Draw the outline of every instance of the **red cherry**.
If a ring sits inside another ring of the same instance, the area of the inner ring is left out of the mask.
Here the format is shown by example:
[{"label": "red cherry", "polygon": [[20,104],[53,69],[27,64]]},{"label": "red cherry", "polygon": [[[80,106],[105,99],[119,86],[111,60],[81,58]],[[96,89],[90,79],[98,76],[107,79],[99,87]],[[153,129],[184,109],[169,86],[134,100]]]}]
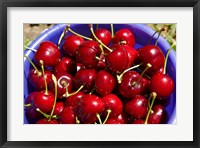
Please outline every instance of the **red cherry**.
[{"label": "red cherry", "polygon": [[149,63],[153,66],[151,68],[147,70],[147,73],[151,75],[157,71],[163,66],[165,59],[165,58],[161,50],[158,46],[152,45],[146,45],[139,49],[139,56],[140,60],[143,64],[143,65],[147,66],[145,65]]},{"label": "red cherry", "polygon": [[102,71],[97,72],[95,80],[95,89],[99,95],[104,96],[111,93],[113,90],[115,86],[116,82],[114,77],[109,73],[104,70],[100,70]]},{"label": "red cherry", "polygon": [[165,110],[163,106],[159,104],[155,104],[157,105],[154,105],[152,111],[153,111],[149,116],[148,120],[148,124],[158,124],[163,123],[163,122],[165,118],[165,114],[166,114]]},{"label": "red cherry", "polygon": [[[29,75],[29,82],[38,90],[44,90],[45,88],[45,86],[44,77],[40,71],[39,75],[35,69],[31,69],[33,70],[30,70]],[[46,79],[47,85],[50,83],[52,77],[52,73],[50,71],[46,70],[45,69],[44,74]]]},{"label": "red cherry", "polygon": [[[102,28],[100,28],[94,31],[94,32],[96,36],[104,45],[108,46],[112,39],[112,35],[111,35],[110,31],[107,31],[109,30]],[[94,35],[91,35],[94,40],[96,39],[92,36]]]},{"label": "red cherry", "polygon": [[119,44],[128,45],[132,47],[135,45],[135,38],[133,33],[128,29],[124,28],[125,29],[121,29],[116,32],[113,39],[113,43],[115,44]]},{"label": "red cherry", "polygon": [[65,106],[63,102],[57,102],[55,106],[54,113],[52,114],[59,116],[62,111],[64,110]]},{"label": "red cherry", "polygon": [[72,108],[74,111],[75,113],[77,110],[77,105],[80,100],[81,99],[82,99],[85,94],[82,92],[78,92],[78,93],[67,98],[66,99],[66,103],[65,101],[67,107],[68,106],[72,107]]},{"label": "red cherry", "polygon": [[97,65],[99,61],[96,57],[100,57],[101,51],[100,47],[99,46],[98,42],[94,41],[86,41],[82,43],[79,47],[76,52],[76,56],[77,62],[79,62],[83,64],[86,68],[95,68]]},{"label": "red cherry", "polygon": [[113,51],[107,55],[106,59],[106,63],[108,67],[109,67],[111,71],[115,73],[118,72],[122,72],[128,68],[129,61],[128,54],[124,47],[122,45],[118,46],[120,45],[113,45],[110,47]]},{"label": "red cherry", "polygon": [[137,120],[134,120],[132,124],[144,124],[144,120],[140,119],[135,119]]},{"label": "red cherry", "polygon": [[38,92],[38,93],[34,100],[35,107],[40,109],[42,112],[47,113],[51,111],[53,107],[54,101],[55,98],[53,93],[49,91],[47,92],[49,93],[45,93],[45,91],[40,91],[42,92]]},{"label": "red cherry", "polygon": [[174,89],[174,80],[173,82],[172,78],[165,74],[159,73],[157,73],[153,75],[151,79],[150,86],[150,90],[151,92],[155,92],[157,94],[157,98],[161,99],[165,99],[170,96]]},{"label": "red cherry", "polygon": [[54,73],[55,75],[63,73],[68,73],[72,75],[76,72],[76,63],[74,61],[67,57],[63,57],[54,68]]},{"label": "red cherry", "polygon": [[135,95],[142,94],[143,90],[143,86],[144,86],[142,82],[143,82],[142,80],[138,81],[139,77],[140,77],[139,73],[138,73],[134,71],[129,71],[127,72],[123,75],[121,83],[119,85],[118,89],[121,95],[122,95],[126,98],[128,99],[132,99]]},{"label": "red cherry", "polygon": [[91,91],[94,87],[95,80],[96,74],[96,70],[94,69],[82,69],[84,70],[80,70],[75,74],[74,79],[74,85],[77,89],[81,87],[83,84],[84,86],[82,90],[82,91],[86,93],[87,93]]},{"label": "red cherry", "polygon": [[132,47],[127,45],[123,45],[123,46],[126,50],[128,54],[129,62],[128,67],[131,67],[132,66],[135,59],[138,53],[137,50],[136,50]]},{"label": "red cherry", "polygon": [[64,52],[68,55],[72,57],[75,57],[76,56],[76,52],[78,48],[84,41],[85,40],[81,37],[76,35],[70,35],[66,37],[64,41],[63,48]]},{"label": "red cherry", "polygon": [[38,124],[59,124],[59,122],[58,121],[54,119],[55,120],[48,120],[47,118],[43,118],[39,120],[35,123]]},{"label": "red cherry", "polygon": [[105,110],[111,110],[111,112],[109,116],[110,118],[119,116],[122,112],[123,106],[122,102],[116,95],[112,94],[107,94],[109,95],[104,96],[102,99],[105,105]]},{"label": "red cherry", "polygon": [[104,104],[102,100],[102,99],[95,95],[85,94],[87,95],[84,95],[82,99],[81,98],[78,104],[78,120],[79,118],[81,122],[84,123],[88,124],[89,123],[93,123],[97,121],[98,120],[97,115],[101,115],[103,113],[104,109]]},{"label": "red cherry", "polygon": [[34,57],[37,63],[39,64],[40,62],[40,60],[42,60],[44,64],[44,66],[55,66],[58,62],[60,58],[61,54],[60,55],[60,51],[57,46],[53,43],[49,41],[45,41],[41,43]]},{"label": "red cherry", "polygon": [[75,116],[74,112],[71,107],[68,106],[64,108],[64,109],[60,115],[60,122],[63,124],[75,124],[76,123],[75,120]]},{"label": "red cherry", "polygon": [[137,119],[144,118],[146,117],[148,110],[148,103],[147,99],[140,95],[136,95],[131,101],[126,104],[125,109],[128,114],[132,115],[132,117]]}]

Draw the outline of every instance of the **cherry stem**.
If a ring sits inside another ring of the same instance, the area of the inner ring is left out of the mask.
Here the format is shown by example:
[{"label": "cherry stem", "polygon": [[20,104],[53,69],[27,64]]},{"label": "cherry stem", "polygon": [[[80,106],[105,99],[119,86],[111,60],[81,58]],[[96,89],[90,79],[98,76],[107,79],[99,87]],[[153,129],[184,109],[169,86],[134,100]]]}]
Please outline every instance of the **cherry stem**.
[{"label": "cherry stem", "polygon": [[23,47],[34,52],[37,52],[37,50],[26,46]]},{"label": "cherry stem", "polygon": [[38,61],[40,62],[43,76],[44,77],[45,89],[45,93],[47,96],[48,92],[48,88],[47,86],[46,77],[44,71],[43,61],[42,60]]},{"label": "cherry stem", "polygon": [[84,86],[85,85],[81,85],[78,90],[72,93],[69,93],[68,90],[68,86],[66,82],[64,82],[66,86],[66,92],[63,96],[63,97],[67,97],[66,98],[74,95],[78,93]]},{"label": "cherry stem", "polygon": [[24,104],[24,107],[30,107],[31,105],[31,103],[27,104]]},{"label": "cherry stem", "polygon": [[89,94],[92,94],[94,92],[95,88],[96,87],[94,87]]},{"label": "cherry stem", "polygon": [[48,120],[51,120],[51,118],[53,115],[55,109],[57,98],[57,81],[56,77],[52,74],[52,79],[54,83],[55,87],[55,94],[54,98],[55,96],[53,107],[50,115],[50,119]]},{"label": "cherry stem", "polygon": [[104,44],[101,42],[102,41],[98,39],[95,34],[93,29],[93,25],[91,24],[89,25],[90,29],[90,30],[92,34],[98,43],[99,43],[104,47],[110,52],[112,52],[112,50]]},{"label": "cherry stem", "polygon": [[67,25],[67,30],[71,32],[71,33],[81,37],[88,40],[93,40],[93,39],[82,35],[75,32],[70,28],[70,24]]},{"label": "cherry stem", "polygon": [[60,50],[60,45],[62,40],[68,31],[67,28],[69,27],[65,27],[65,28],[62,33],[58,41],[57,45]]},{"label": "cherry stem", "polygon": [[135,85],[140,81],[142,77],[148,69],[152,67],[153,66],[149,63],[147,63],[146,67],[143,72],[142,72],[140,76],[136,82],[133,82],[133,85]]},{"label": "cherry stem", "polygon": [[150,113],[151,113],[154,102],[157,95],[155,92],[152,92],[150,97],[153,97],[152,100],[151,104],[146,117],[144,124],[147,124]]},{"label": "cherry stem", "polygon": [[143,64],[141,63],[139,64],[129,68],[124,71],[119,75],[117,75],[117,79],[118,83],[121,83],[122,78],[125,73],[133,69],[137,68]]},{"label": "cherry stem", "polygon": [[113,39],[114,36],[114,29],[113,24],[109,24],[111,25],[111,33]]},{"label": "cherry stem", "polygon": [[76,124],[80,124],[80,120],[79,122],[77,115],[75,118],[76,122]]},{"label": "cherry stem", "polygon": [[111,112],[113,112],[109,109],[107,110],[107,114],[106,118],[103,123],[104,125],[106,123],[109,117]]},{"label": "cherry stem", "polygon": [[96,31],[98,28],[98,24],[96,24]]},{"label": "cherry stem", "polygon": [[104,51],[101,43],[99,46],[101,50],[101,54],[104,55]]},{"label": "cherry stem", "polygon": [[173,48],[176,44],[177,43],[173,43],[171,47],[168,49],[165,60],[164,65],[164,69],[163,74],[166,74],[166,70],[167,62],[169,54]]},{"label": "cherry stem", "polygon": [[41,73],[35,65],[28,56],[24,55],[24,57],[28,59],[28,60],[36,71],[38,75],[38,76],[42,74]]},{"label": "cherry stem", "polygon": [[[150,81],[151,79],[151,77],[145,73],[144,74]],[[136,68],[141,72],[143,71],[139,68]]]},{"label": "cherry stem", "polygon": [[57,116],[55,115],[51,117],[51,116],[45,113],[38,108],[36,108],[36,112],[37,111],[42,114],[45,118],[49,119],[50,117],[53,118],[57,118]]},{"label": "cherry stem", "polygon": [[165,31],[165,28],[161,28],[159,31],[159,34],[156,40],[155,46],[156,45],[157,47],[158,40],[161,34],[161,32]]},{"label": "cherry stem", "polygon": [[158,31],[155,31],[153,35],[151,37],[148,42],[148,46],[150,44],[153,38]]},{"label": "cherry stem", "polygon": [[102,124],[102,122],[99,114],[97,113],[96,112],[96,116],[98,119],[100,124]]}]

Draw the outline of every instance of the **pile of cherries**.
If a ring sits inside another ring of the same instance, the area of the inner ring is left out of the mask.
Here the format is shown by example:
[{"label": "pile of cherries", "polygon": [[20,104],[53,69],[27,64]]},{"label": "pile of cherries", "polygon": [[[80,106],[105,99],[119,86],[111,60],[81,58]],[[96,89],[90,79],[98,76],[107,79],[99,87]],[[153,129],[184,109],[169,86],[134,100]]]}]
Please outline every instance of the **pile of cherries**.
[{"label": "pile of cherries", "polygon": [[[31,64],[28,79],[28,83],[33,88],[26,99],[24,105],[26,117],[29,123],[35,124],[158,124],[166,122],[166,113],[164,103],[174,91],[174,81],[166,72],[167,61],[169,53],[173,47],[172,45],[165,56],[157,45],[158,39],[163,29],[154,33],[146,45],[136,50],[134,46],[136,42],[133,32],[126,28],[120,29],[115,32],[111,23],[111,29],[99,28],[90,24],[88,27],[91,33],[91,37],[87,37],[75,32],[67,25],[60,37],[57,45],[49,41],[42,42],[37,50],[28,48],[35,53],[32,61],[28,56],[24,55]],[[160,34],[154,44],[150,44],[153,37],[156,33]],[[64,44],[61,46],[61,41]]]}]

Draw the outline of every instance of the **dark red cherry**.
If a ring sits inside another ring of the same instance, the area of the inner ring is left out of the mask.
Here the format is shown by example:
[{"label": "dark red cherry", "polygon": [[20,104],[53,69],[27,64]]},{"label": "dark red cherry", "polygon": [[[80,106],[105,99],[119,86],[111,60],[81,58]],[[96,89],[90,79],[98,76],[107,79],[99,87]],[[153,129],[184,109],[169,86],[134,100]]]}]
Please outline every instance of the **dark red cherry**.
[{"label": "dark red cherry", "polygon": [[72,57],[75,57],[76,55],[76,51],[80,45],[84,42],[84,39],[82,37],[75,35],[70,35],[66,37],[64,41],[63,48],[64,52],[68,55]]},{"label": "dark red cherry", "polygon": [[113,50],[113,51],[107,55],[106,59],[106,63],[108,67],[109,67],[111,71],[115,73],[120,72],[122,72],[128,68],[129,62],[128,54],[125,48],[121,45],[113,45],[109,47]]},{"label": "dark red cherry", "polygon": [[25,110],[29,110],[34,104],[34,100],[38,94],[38,92],[31,92],[28,96],[25,101]]},{"label": "dark red cherry", "polygon": [[164,64],[165,59],[164,55],[159,47],[154,45],[148,45],[144,46],[138,50],[139,56],[140,61],[142,62],[144,66],[149,63],[153,66],[147,70],[147,73],[151,75],[159,70]]},{"label": "dark red cherry", "polygon": [[109,116],[110,118],[114,117],[118,117],[122,112],[123,106],[122,102],[119,97],[113,94],[109,94],[103,97],[102,98],[103,101],[105,105],[105,111],[107,113],[106,111],[109,110],[111,110],[111,112]]},{"label": "dark red cherry", "polygon": [[135,95],[142,94],[143,90],[143,85],[142,80],[138,81],[140,76],[136,71],[129,71],[127,72],[123,75],[121,83],[119,85],[118,89],[121,95],[128,99],[130,99],[134,98]]},{"label": "dark red cherry", "polygon": [[151,92],[155,92],[157,94],[157,98],[161,99],[165,99],[171,95],[174,89],[174,83],[173,79],[166,74],[159,73],[155,73],[152,77],[150,83],[150,90]]},{"label": "dark red cherry", "polygon": [[59,119],[62,124],[75,124],[76,123],[75,119],[75,115],[73,109],[71,107],[67,106],[67,108],[66,106],[60,115],[60,119]]},{"label": "dark red cherry", "polygon": [[87,93],[91,91],[94,87],[95,80],[96,74],[96,70],[94,69],[82,69],[84,70],[80,70],[75,74],[74,79],[74,85],[78,90],[83,84],[84,86],[82,90],[82,91],[86,93]]},{"label": "dark red cherry", "polygon": [[53,43],[49,41],[45,41],[41,43],[36,53],[35,54],[34,59],[35,57],[36,63],[38,63],[39,65],[40,61],[41,59],[44,63],[44,66],[55,66],[58,62],[60,58],[61,54],[60,51],[57,46]]},{"label": "dark red cherry", "polygon": [[77,110],[77,105],[80,99],[82,99],[82,98],[85,94],[84,93],[80,91],[79,93],[78,91],[78,93],[67,98],[66,99],[66,103],[65,101],[66,106],[68,106],[72,107],[72,108],[74,111],[75,113]]},{"label": "dark red cherry", "polygon": [[[59,98],[63,98],[64,96],[62,95],[66,94],[66,86],[68,90],[68,94],[69,93],[72,91],[73,83],[73,77],[68,73],[60,73],[56,75],[57,81],[57,97]],[[55,92],[55,85],[53,81],[51,81],[49,85],[50,90],[53,92]]]},{"label": "dark red cherry", "polygon": [[132,47],[135,45],[135,38],[133,33],[128,29],[124,28],[125,29],[121,29],[116,32],[113,39],[113,43],[115,44],[119,44],[128,45]]},{"label": "dark red cherry", "polygon": [[137,120],[134,120],[132,124],[144,124],[144,120],[140,119],[135,119]]},{"label": "dark red cherry", "polygon": [[[31,69],[29,73],[29,81],[32,85],[33,86],[38,90],[44,90],[45,88],[44,75],[43,77],[41,70],[38,75],[37,71],[35,69]],[[47,84],[47,86],[50,82],[52,77],[52,73],[50,71],[46,70],[44,72]]]},{"label": "dark red cherry", "polygon": [[163,123],[163,122],[165,118],[165,112],[166,114],[164,107],[162,105],[158,104],[157,104],[153,106],[152,112],[149,116],[148,120],[148,124],[159,124]]},{"label": "dark red cherry", "polygon": [[79,47],[76,52],[76,56],[77,62],[79,62],[83,64],[86,68],[95,68],[97,65],[99,61],[96,57],[100,57],[101,51],[100,47],[99,46],[98,42],[94,41],[86,41],[82,43]]},{"label": "dark red cherry", "polygon": [[97,114],[100,115],[103,113],[104,109],[104,104],[102,100],[102,99],[95,95],[85,94],[87,95],[84,95],[82,99],[81,98],[78,104],[78,119],[83,123],[89,124],[92,123],[96,122],[98,120],[97,115]]},{"label": "dark red cherry", "polygon": [[123,46],[126,50],[128,54],[129,62],[128,67],[131,67],[133,64],[136,57],[138,53],[137,54],[137,50],[136,50],[132,47],[127,45],[123,45]]},{"label": "dark red cherry", "polygon": [[52,120],[48,120],[47,118],[43,118],[39,120],[35,123],[38,124],[58,124],[60,123],[56,120],[54,119]]},{"label": "dark red cherry", "polygon": [[132,117],[137,119],[144,118],[146,117],[148,110],[148,103],[147,99],[140,95],[136,95],[131,101],[126,104],[125,109],[128,114],[132,115]]},{"label": "dark red cherry", "polygon": [[40,91],[42,92],[38,92],[38,93],[34,100],[35,107],[40,109],[41,111],[45,113],[49,113],[52,109],[53,108],[54,100],[55,98],[54,93],[53,93],[49,91],[48,92],[47,94],[45,91]]},{"label": "dark red cherry", "polygon": [[62,112],[65,107],[64,103],[62,102],[56,102],[55,109],[54,108],[54,113],[52,114],[59,116],[61,112]]},{"label": "dark red cherry", "polygon": [[122,122],[117,120],[114,118],[109,118],[106,122],[105,124],[125,124],[123,123]]},{"label": "dark red cherry", "polygon": [[112,92],[114,88],[116,83],[115,79],[111,74],[104,70],[102,70],[96,73],[95,84],[95,89],[99,95],[104,96],[111,93]]},{"label": "dark red cherry", "polygon": [[[112,39],[112,35],[111,35],[110,31],[107,31],[109,30],[102,28],[100,28],[94,31],[94,32],[96,36],[104,45],[108,46]],[[91,35],[94,40],[96,39],[92,36],[94,35]]]},{"label": "dark red cherry", "polygon": [[148,78],[144,77],[143,76],[141,80],[143,85],[142,94],[146,94],[149,93],[150,85],[150,80]]},{"label": "dark red cherry", "polygon": [[54,73],[55,75],[63,73],[68,73],[72,75],[74,75],[76,71],[76,63],[71,59],[67,57],[63,57],[54,68]]}]

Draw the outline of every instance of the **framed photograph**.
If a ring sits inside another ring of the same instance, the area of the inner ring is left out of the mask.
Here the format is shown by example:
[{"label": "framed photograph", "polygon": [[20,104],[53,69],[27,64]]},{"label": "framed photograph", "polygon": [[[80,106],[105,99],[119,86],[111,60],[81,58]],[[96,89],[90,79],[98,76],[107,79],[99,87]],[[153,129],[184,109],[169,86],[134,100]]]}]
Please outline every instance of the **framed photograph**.
[{"label": "framed photograph", "polygon": [[1,21],[0,28],[2,33],[0,37],[1,80],[0,91],[1,98],[0,103],[0,147],[42,147],[46,146],[57,147],[142,147],[200,147],[199,116],[199,73],[200,58],[199,50],[200,2],[196,0],[189,0],[175,1],[167,0],[161,1],[155,0],[112,1],[69,0],[32,0],[26,1],[4,0],[0,3]]}]

